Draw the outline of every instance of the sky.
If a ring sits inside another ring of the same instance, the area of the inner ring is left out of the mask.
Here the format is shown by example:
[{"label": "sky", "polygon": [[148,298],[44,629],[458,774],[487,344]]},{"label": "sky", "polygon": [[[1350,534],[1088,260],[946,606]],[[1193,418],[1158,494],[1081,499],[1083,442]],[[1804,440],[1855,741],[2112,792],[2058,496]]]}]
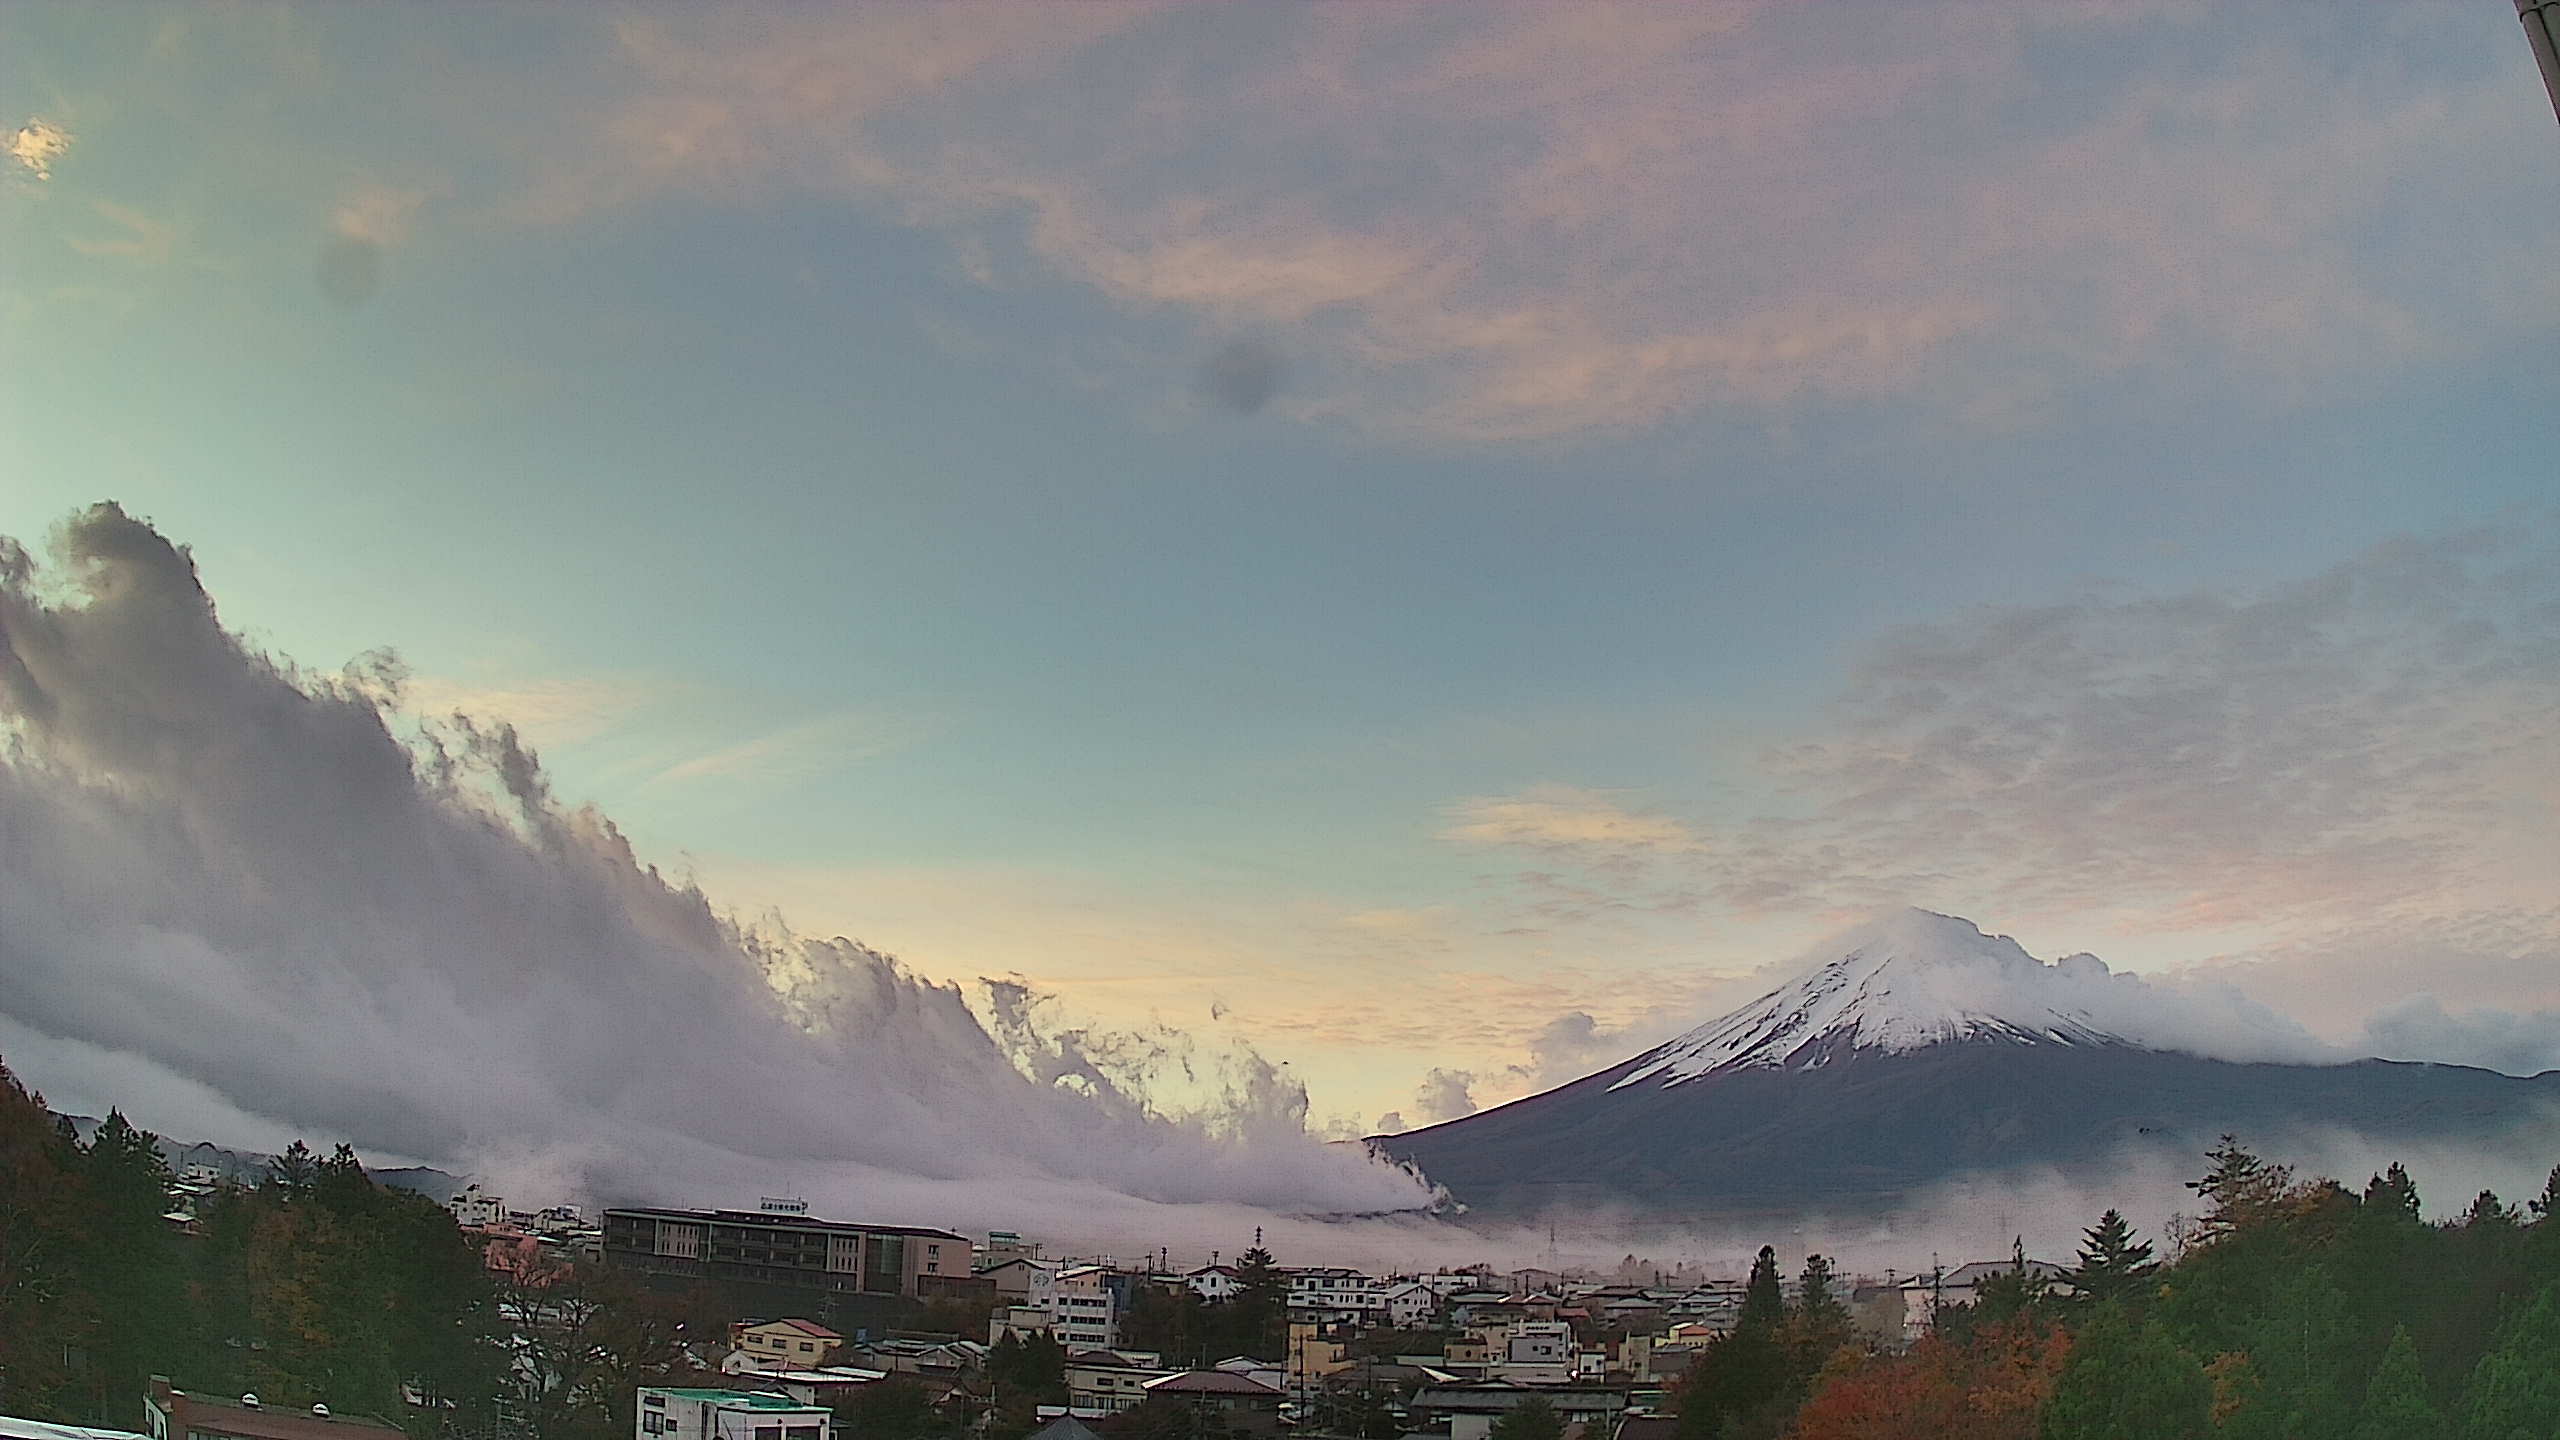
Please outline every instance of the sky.
[{"label": "sky", "polygon": [[[1906,903],[2284,1017],[2348,1050],[2533,1071],[2560,1065],[2560,270],[2560,130],[2505,4],[1947,3],[1881,5],[995,7],[13,6],[0,11],[0,520],[11,621],[15,978],[0,977],[0,1048],[60,1099],[138,1093],[187,1123],[341,1128],[383,1153],[484,1155],[504,1138],[399,1107],[346,1101],[344,1050],[248,1070],[172,1033],[271,1003],[367,1017],[427,1055],[414,981],[487,1027],[476,986],[541,1016],[707,963],[931,1013],[951,1046],[860,1082],[1027,1062],[1037,1086],[1101,1053],[1188,1138],[1275,1123],[1333,1137],[1445,1118],[1601,1067],[1741,1002],[1860,916]],[[566,936],[513,980],[424,918],[488,904]],[[335,877],[253,917],[216,894],[232,851]],[[1304,1196],[1238,1182],[1238,1203],[1393,1209],[1401,1182],[1350,1167]],[[599,1071],[515,1075],[503,1025],[460,1060],[564,1105]],[[1008,1080],[976,1100],[1071,1182]],[[53,842],[129,880],[121,899],[39,861]],[[707,1122],[674,1101],[628,1121],[698,1138]],[[344,874],[389,814],[421,830]],[[723,991],[722,1021],[790,1049]],[[112,985],[164,998],[113,1016]]]}]

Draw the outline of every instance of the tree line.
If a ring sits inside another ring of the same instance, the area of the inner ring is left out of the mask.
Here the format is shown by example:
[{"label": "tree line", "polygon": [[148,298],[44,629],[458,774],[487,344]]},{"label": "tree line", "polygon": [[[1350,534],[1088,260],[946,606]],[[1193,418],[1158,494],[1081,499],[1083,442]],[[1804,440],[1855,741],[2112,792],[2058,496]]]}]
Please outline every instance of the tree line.
[{"label": "tree line", "polygon": [[2166,1259],[2112,1209],[2087,1228],[2075,1265],[2049,1281],[2019,1253],[1965,1303],[1939,1306],[1931,1332],[1907,1348],[1859,1338],[1819,1255],[1809,1260],[1794,1302],[1784,1296],[1772,1250],[1761,1250],[1737,1325],[1703,1351],[1676,1393],[1682,1440],[1912,1440],[1959,1434],[1975,1440],[2544,1440],[2560,1435],[2560,1170],[2519,1210],[2484,1190],[2451,1222],[2423,1221],[2415,1180],[2396,1163],[2357,1191],[2328,1178],[2300,1178],[2226,1135],[2192,1183],[2203,1214],[2178,1228]]}]

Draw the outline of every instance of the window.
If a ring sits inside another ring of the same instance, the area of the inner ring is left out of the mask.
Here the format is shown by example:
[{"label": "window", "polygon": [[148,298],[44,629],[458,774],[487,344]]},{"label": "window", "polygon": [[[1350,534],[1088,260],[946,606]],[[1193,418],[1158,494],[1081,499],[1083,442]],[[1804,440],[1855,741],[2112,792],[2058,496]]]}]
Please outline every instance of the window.
[{"label": "window", "polygon": [[643,1402],[646,1406],[661,1408],[665,1407],[667,1403],[666,1397],[661,1394],[652,1394],[644,1397]]},{"label": "window", "polygon": [[778,1425],[754,1426],[752,1433],[752,1440],[782,1440],[782,1427]]},{"label": "window", "polygon": [[822,1427],[815,1425],[786,1427],[786,1440],[821,1440]]}]

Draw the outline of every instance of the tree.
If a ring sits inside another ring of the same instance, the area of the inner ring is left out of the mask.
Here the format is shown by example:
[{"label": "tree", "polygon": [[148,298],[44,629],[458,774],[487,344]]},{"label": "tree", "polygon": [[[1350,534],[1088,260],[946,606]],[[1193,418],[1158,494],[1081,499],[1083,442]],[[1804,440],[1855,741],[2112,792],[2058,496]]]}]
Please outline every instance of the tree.
[{"label": "tree", "polygon": [[306,1144],[298,1138],[285,1151],[270,1162],[268,1181],[279,1188],[295,1192],[306,1190],[313,1184],[317,1171],[317,1162]]},{"label": "tree", "polygon": [[42,1098],[27,1089],[0,1063],[0,1412],[36,1415],[73,1413],[73,1375],[65,1360],[69,1347],[86,1336],[93,1315],[81,1286],[79,1264],[83,1245],[77,1147],[51,1121]]},{"label": "tree", "polygon": [[2356,1419],[2352,1440],[2432,1440],[2445,1434],[2444,1420],[2429,1400],[2415,1346],[2406,1325],[2396,1327],[2388,1348],[2366,1387],[2364,1403]]},{"label": "tree", "polygon": [[1793,1388],[1802,1391],[1837,1352],[1851,1343],[1856,1333],[1853,1319],[1834,1289],[1833,1272],[1829,1258],[1817,1253],[1808,1255],[1799,1275],[1799,1299],[1786,1324],[1786,1342],[1793,1359]]},{"label": "tree", "polygon": [[1258,1243],[1239,1257],[1236,1273],[1237,1294],[1228,1304],[1232,1341],[1241,1353],[1267,1361],[1283,1360],[1288,1349],[1287,1323],[1288,1281],[1275,1264],[1270,1253]]},{"label": "tree", "polygon": [[180,1345],[185,1328],[183,1283],[168,1213],[170,1173],[155,1136],[132,1125],[113,1108],[80,1155],[85,1211],[83,1256],[80,1263],[97,1316],[96,1401],[92,1412],[100,1422],[120,1422],[149,1372],[167,1367]]},{"label": "tree", "polygon": [[2363,1198],[2366,1213],[2404,1221],[2413,1225],[2419,1221],[2421,1213],[2420,1198],[2415,1183],[2401,1164],[2395,1161],[2382,1173],[2373,1177],[2366,1188]]},{"label": "tree", "polygon": [[2539,1196],[2527,1202],[2527,1209],[2537,1223],[2550,1221],[2556,1214],[2560,1214],[2560,1165],[2555,1165],[2546,1181],[2545,1187]]},{"label": "tree", "polygon": [[1544,1396],[1532,1395],[1520,1401],[1491,1425],[1489,1440],[1563,1440],[1564,1423],[1550,1402]]},{"label": "tree", "polygon": [[2533,1300],[2501,1327],[2496,1342],[2475,1367],[2464,1400],[2464,1436],[2469,1440],[2538,1440],[2560,1433],[2560,1350],[2560,1281],[2545,1285]]},{"label": "tree", "polygon": [[2200,1440],[2212,1431],[2213,1385],[2195,1358],[2177,1346],[2155,1320],[2135,1325],[2119,1307],[2102,1305],[2082,1331],[2060,1373],[2044,1413],[2044,1440]]},{"label": "tree", "polygon": [[2110,1208],[2085,1233],[2077,1264],[2064,1278],[2081,1304],[2123,1303],[2148,1285],[2159,1270],[2150,1245],[2138,1239],[2120,1211]]},{"label": "tree", "polygon": [[2016,1325],[1988,1326],[1961,1340],[1933,1332],[1902,1355],[1870,1357],[1843,1350],[1825,1366],[1788,1433],[1792,1440],[1934,1440],[1953,1435],[1969,1440],[2035,1440],[2041,1413],[2071,1346],[2060,1327],[2030,1320]]},{"label": "tree", "polygon": [[1681,1386],[1678,1404],[1681,1434],[1688,1440],[1716,1440],[1786,1404],[1800,1377],[1783,1336],[1788,1319],[1773,1249],[1764,1245],[1754,1262],[1734,1329],[1712,1341],[1697,1358]]},{"label": "tree", "polygon": [[2225,1133],[2206,1157],[2211,1165],[2206,1175],[2185,1185],[2209,1205],[2207,1212],[2198,1222],[2199,1243],[2208,1243],[2274,1219],[2292,1188],[2292,1172],[2288,1166],[2269,1164],[2240,1144],[2236,1136]]},{"label": "tree", "polygon": [[2493,1190],[2484,1188],[2478,1194],[2457,1223],[2460,1229],[2484,1231],[2513,1229],[2517,1223],[2515,1213],[2502,1203]]}]

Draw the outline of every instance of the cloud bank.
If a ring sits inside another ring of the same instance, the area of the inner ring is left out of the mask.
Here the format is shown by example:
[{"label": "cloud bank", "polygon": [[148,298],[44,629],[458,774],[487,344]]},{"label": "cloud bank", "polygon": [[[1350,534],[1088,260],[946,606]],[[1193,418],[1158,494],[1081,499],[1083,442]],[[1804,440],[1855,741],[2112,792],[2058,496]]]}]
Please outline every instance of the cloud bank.
[{"label": "cloud bank", "polygon": [[[730,1203],[791,1192],[838,1212],[947,1224],[1041,1224],[1095,1240],[1196,1228],[1211,1216],[1409,1211],[1433,1198],[1417,1176],[1307,1135],[1303,1088],[1253,1056],[1229,1057],[1206,1078],[1220,1103],[1180,1116],[1161,1113],[1138,1082],[1151,1065],[1197,1063],[1172,1041],[1058,1030],[1027,991],[996,983],[985,1021],[954,987],[932,984],[863,944],[741,924],[639,859],[608,817],[562,803],[514,731],[457,716],[402,738],[394,667],[322,676],[252,652],[223,628],[186,552],[110,504],[64,526],[48,568],[13,541],[0,545],[0,1010],[13,1061],[41,1086],[51,1060],[123,1088],[151,1078],[192,1117],[239,1113],[358,1146],[599,1198]],[[150,1096],[117,1098],[149,1115]]]},{"label": "cloud bank", "polygon": [[[1857,661],[1819,722],[1767,749],[1729,782],[1762,802],[1720,817],[1675,814],[1658,801],[1552,785],[1456,803],[1444,841],[1521,857],[1511,888],[1534,922],[1584,924],[1609,912],[1815,920],[1910,903],[2117,951],[2137,937],[2174,954],[2187,974],[2150,980],[2147,1003],[2222,987],[2222,1005],[2274,1007],[2350,1051],[2534,1072],[2560,1063],[2549,1015],[2560,1012],[2560,779],[2560,521],[2531,512],[2498,530],[2390,542],[2307,578],[2257,589],[1988,608],[1888,633]],[[2143,982],[2118,974],[2103,993],[2132,996]],[[2179,1047],[2239,1054],[2210,1036]],[[2200,1012],[2156,1021],[2185,1034]]]}]

